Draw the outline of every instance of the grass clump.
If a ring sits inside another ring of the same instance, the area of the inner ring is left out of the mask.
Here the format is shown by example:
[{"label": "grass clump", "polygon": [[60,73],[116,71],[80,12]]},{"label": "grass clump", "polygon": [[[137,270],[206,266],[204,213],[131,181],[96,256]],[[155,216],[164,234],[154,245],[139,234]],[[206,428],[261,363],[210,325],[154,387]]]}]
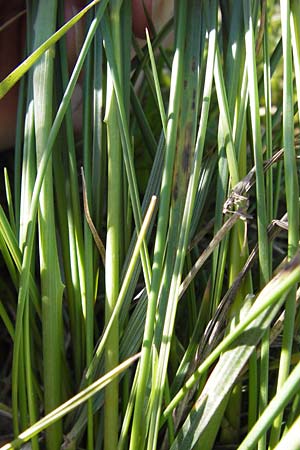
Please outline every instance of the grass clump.
[{"label": "grass clump", "polygon": [[[27,57],[14,72],[0,82],[0,100],[21,78],[15,150],[9,158],[14,166],[14,176],[5,175],[5,192],[0,209],[0,245],[3,271],[0,295],[1,336],[7,351],[0,371],[2,390],[0,414],[7,419],[9,433],[2,440],[2,449],[18,448],[30,439],[33,449],[77,448],[115,450],[251,448],[296,448],[294,440],[299,418],[299,284],[300,276],[299,235],[299,184],[298,147],[300,88],[300,9],[298,1],[265,2],[175,1],[174,18],[159,31],[154,20],[142,45],[131,34],[131,1],[93,1],[65,26],[61,2],[46,2],[35,2],[27,7]],[[69,68],[65,32],[79,20],[84,20],[84,38],[74,66]],[[80,112],[72,110],[71,98],[78,86],[82,91]],[[162,45],[163,36],[173,32],[173,42]],[[280,25],[274,37],[272,26],[280,15]]]}]

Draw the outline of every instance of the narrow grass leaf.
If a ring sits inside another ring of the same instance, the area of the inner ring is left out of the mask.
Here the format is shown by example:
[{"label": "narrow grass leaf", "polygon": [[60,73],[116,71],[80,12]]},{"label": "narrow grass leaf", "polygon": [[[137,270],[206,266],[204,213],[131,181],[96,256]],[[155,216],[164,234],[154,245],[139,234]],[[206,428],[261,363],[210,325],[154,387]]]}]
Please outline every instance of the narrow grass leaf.
[{"label": "narrow grass leaf", "polygon": [[34,425],[23,432],[12,442],[1,447],[0,450],[11,450],[28,441],[42,431],[60,419],[86,401],[110,383],[131,365],[140,357],[140,354],[138,353],[122,363],[105,375],[90,385],[85,389],[54,410],[43,418],[36,422]]},{"label": "narrow grass leaf", "polygon": [[[32,65],[64,35],[74,25],[93,7],[101,0],[94,0],[90,3],[71,19],[55,33],[50,37],[34,51],[31,55],[3,80],[1,81],[0,86],[0,99],[10,90],[25,73],[29,70]],[[102,5],[109,0],[102,0]]]}]

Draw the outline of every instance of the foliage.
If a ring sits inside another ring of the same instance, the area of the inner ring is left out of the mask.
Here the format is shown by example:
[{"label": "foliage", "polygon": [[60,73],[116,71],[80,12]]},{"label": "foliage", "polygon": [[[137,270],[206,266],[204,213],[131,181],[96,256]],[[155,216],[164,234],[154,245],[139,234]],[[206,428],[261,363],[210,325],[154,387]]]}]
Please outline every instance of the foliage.
[{"label": "foliage", "polygon": [[[0,207],[0,247],[4,264],[0,297],[1,333],[8,351],[0,372],[5,394],[1,400],[0,413],[9,417],[13,430],[9,443],[3,444],[2,449],[16,448],[30,440],[32,449],[165,449],[260,448],[300,448],[295,432],[299,423],[299,290],[296,283],[300,282],[298,148],[300,89],[300,3],[295,0],[278,2],[197,0],[175,1],[174,20],[158,33],[154,29],[141,48],[131,35],[131,1],[94,1],[56,34],[57,23],[63,24],[62,2],[28,2],[27,28],[37,30],[36,37],[28,35],[28,59],[0,84],[0,99],[21,78],[13,183],[5,171],[6,203]],[[85,38],[76,63],[69,77],[65,32],[85,16]],[[83,88],[80,132],[75,132],[70,102],[77,83]],[[164,35],[171,32],[175,38],[170,50],[160,45]]]}]

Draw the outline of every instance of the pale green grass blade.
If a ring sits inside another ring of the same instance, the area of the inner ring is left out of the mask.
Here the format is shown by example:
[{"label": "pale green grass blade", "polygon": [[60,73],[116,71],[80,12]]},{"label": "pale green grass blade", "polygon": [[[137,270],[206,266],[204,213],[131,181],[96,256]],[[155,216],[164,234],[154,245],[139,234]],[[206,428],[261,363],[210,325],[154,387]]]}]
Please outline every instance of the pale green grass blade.
[{"label": "pale green grass blade", "polygon": [[[22,261],[22,256],[14,233],[10,226],[9,222],[1,206],[0,207],[0,228],[1,238],[5,243],[10,254],[14,265],[19,273],[21,273]],[[41,310],[39,302],[39,295],[37,287],[35,282],[31,274],[29,276],[29,287],[30,293],[32,297],[34,305],[39,315],[41,315]],[[12,277],[14,279],[16,288],[18,286],[16,277]],[[10,263],[7,267],[10,268]]]},{"label": "pale green grass blade", "polygon": [[[186,231],[189,227],[188,223],[191,223],[191,217],[190,215],[193,210],[191,206],[195,200],[198,187],[201,165],[202,167],[202,160],[208,117],[212,92],[213,71],[216,43],[216,34],[214,14],[214,8],[211,9],[212,18],[209,31],[208,42],[208,53],[206,67],[206,74],[204,87],[202,96],[203,100],[202,100],[200,121],[196,143],[195,156],[195,161],[190,180],[189,192],[190,198],[188,196],[186,209],[184,217],[186,221],[184,229]],[[180,292],[180,297],[182,294],[182,289]],[[192,351],[189,348],[187,352]]]},{"label": "pale green grass blade", "polygon": [[[69,104],[71,96],[81,69],[92,38],[98,25],[104,11],[106,4],[104,0],[98,8],[96,17],[91,26],[87,35],[86,39],[67,88],[65,92],[63,100],[59,108],[49,135],[48,141],[45,147],[45,151],[40,162],[32,196],[32,200],[30,208],[29,219],[27,226],[26,239],[26,243],[24,251],[20,281],[20,285],[18,303],[19,301],[16,320],[13,371],[13,377],[17,377],[18,369],[18,363],[21,341],[23,316],[27,295],[34,238],[36,215],[37,217],[38,200],[43,180],[51,154],[55,140],[65,113]],[[13,402],[16,411],[14,416],[16,421],[18,413],[17,398],[17,388],[14,395]],[[14,383],[14,386],[17,387],[18,383]],[[15,428],[17,429],[16,422]]]},{"label": "pale green grass blade", "polygon": [[28,441],[42,431],[46,429],[60,419],[86,401],[110,383],[124,371],[140,357],[140,354],[136,354],[119,365],[114,369],[90,385],[75,396],[54,410],[42,419],[41,419],[32,426],[23,432],[12,442],[1,447],[1,450],[10,450]]},{"label": "pale green grass blade", "polygon": [[161,88],[160,90],[158,75],[156,66],[155,59],[150,39],[148,30],[146,30],[146,35],[148,48],[151,64],[152,71],[154,79],[156,93],[161,119],[164,134],[166,137],[166,130],[167,122],[165,110],[162,97]]},{"label": "pale green grass blade", "polygon": [[[282,385],[280,390],[270,402],[257,422],[238,448],[238,450],[249,450],[255,447],[258,440],[261,436],[271,425],[277,414],[282,413],[285,407],[298,391],[300,376],[300,365],[299,362]],[[277,444],[275,448],[283,448],[281,444]],[[283,447],[289,449],[294,447],[287,446],[289,447]],[[283,444],[284,439],[280,440]],[[285,443],[289,442],[288,438]],[[295,441],[298,442],[298,437]]]},{"label": "pale green grass blade", "polygon": [[[220,51],[217,43],[214,70],[214,78],[219,109],[218,142],[218,180],[216,198],[215,221],[214,231],[217,232],[221,226],[223,221],[223,206],[227,195],[228,183],[233,187],[240,179],[239,175],[238,160],[233,139],[233,129],[231,113],[232,113],[234,99],[232,94],[228,99],[226,93],[225,82],[221,64]],[[219,302],[225,269],[225,263],[227,256],[229,240],[225,239],[221,244],[219,249],[215,250],[213,264],[213,286],[211,312],[215,310]],[[230,92],[234,89],[230,87]],[[230,175],[230,181],[227,179]]]},{"label": "pale green grass blade", "polygon": [[139,374],[137,384],[137,392],[135,404],[131,437],[130,444],[130,450],[135,450],[140,449],[140,441],[146,387],[148,379],[150,367],[151,350],[150,345],[153,336],[156,306],[162,269],[165,241],[167,230],[169,205],[171,192],[172,175],[175,153],[176,133],[178,117],[180,105],[180,96],[182,81],[182,73],[184,30],[184,19],[186,8],[185,4],[181,1],[179,9],[179,22],[177,40],[175,47],[175,53],[173,61],[169,106],[167,131],[166,140],[166,155],[165,164],[162,181],[158,221],[154,252],[153,268],[155,268],[151,282],[151,290],[148,301],[148,307],[144,332],[144,341],[139,369]]},{"label": "pale green grass blade", "polygon": [[[90,364],[93,356],[94,336],[94,312],[95,290],[94,251],[94,246],[93,237],[89,226],[87,220],[85,220],[83,229],[84,245],[84,267],[82,271],[84,275],[84,296],[82,300],[83,315],[85,322],[84,344],[85,352],[85,363],[86,367]],[[83,164],[85,180],[83,184],[84,194],[88,204],[92,204],[92,154],[91,149],[93,145],[92,139],[93,139],[91,124],[93,119],[92,113],[93,111],[91,99],[93,98],[93,63],[92,52],[89,50],[85,63],[85,74],[83,88],[83,128],[82,132],[83,138]],[[93,422],[92,401],[89,400],[87,404],[87,446],[88,450],[94,449],[94,426]],[[87,17],[87,28],[91,24],[93,16],[90,12]],[[88,383],[93,380],[87,380]]]},{"label": "pale green grass blade", "polygon": [[[292,48],[290,24],[290,11],[289,2],[285,1],[280,1],[281,11],[282,40],[283,52],[283,126],[284,160],[285,188],[289,227],[288,230],[288,259],[292,258],[299,249],[299,186],[294,143],[294,130],[293,91],[292,68]],[[277,385],[277,392],[280,390],[290,371],[290,363],[294,332],[294,324],[296,308],[296,286],[287,297],[286,305],[282,347],[281,351]],[[275,419],[271,433],[270,440],[270,446],[275,447],[279,439],[283,416],[283,410],[280,415]]]},{"label": "pale green grass blade", "polygon": [[[297,256],[280,272],[275,276],[261,292],[248,313],[247,317],[238,324],[222,341],[213,351],[199,367],[193,375],[184,385],[182,389],[178,392],[164,412],[164,418],[168,415],[184,396],[186,392],[186,389],[190,389],[199,379],[201,374],[205,372],[207,369],[218,357],[246,328],[254,320],[264,311],[276,302],[281,303],[275,307],[278,309],[284,300],[281,296],[285,296],[295,283],[297,283],[300,275],[299,256]],[[265,322],[265,317],[259,321]],[[269,315],[265,314],[266,318]]]},{"label": "pale green grass blade", "polygon": [[[256,168],[256,198],[257,218],[260,272],[260,287],[263,287],[269,279],[271,271],[270,256],[270,247],[268,243],[266,227],[268,222],[265,189],[265,184],[262,166],[263,163],[261,129],[259,114],[259,103],[258,92],[256,51],[254,39],[254,31],[256,26],[255,18],[257,15],[250,11],[250,4],[244,1],[245,49],[246,47],[246,60],[248,83],[248,90],[250,109],[252,134],[254,154],[254,160]],[[260,377],[260,408],[262,409],[267,401],[268,363],[268,333],[267,331],[262,343],[262,356]],[[264,448],[266,442],[260,441],[260,449]],[[266,93],[266,100],[270,102],[268,98],[269,90]],[[267,125],[267,133],[269,131],[270,121]],[[269,147],[268,148],[270,154],[271,144],[268,140]],[[248,382],[252,383],[252,376]],[[267,111],[270,105],[265,106]],[[269,184],[269,193],[272,188]],[[251,421],[256,420],[252,416]],[[268,85],[265,89],[269,89]],[[257,380],[254,380],[255,385]]]},{"label": "pale green grass blade", "polygon": [[[55,33],[42,44],[22,63],[10,74],[0,83],[0,100],[17,82],[44,53],[50,48],[76,23],[93,7],[101,0],[94,0],[90,3],[71,19],[59,30]],[[106,1],[102,0],[102,5]]]},{"label": "pale green grass blade", "polygon": [[[112,39],[107,17],[104,16],[101,26],[102,29],[104,45],[107,59],[114,87],[114,92],[117,101],[120,121],[120,134],[122,142],[124,164],[125,166],[134,219],[137,232],[139,232],[141,225],[141,211],[138,191],[136,177],[133,160],[131,145],[131,141],[129,131],[125,105],[123,100],[121,80],[119,78],[117,66],[115,59]],[[146,286],[148,293],[150,288],[150,277],[151,271],[149,258],[146,246],[143,244],[141,255],[143,271]]]},{"label": "pale green grass blade", "polygon": [[131,86],[131,105],[133,109],[137,122],[140,128],[143,135],[145,146],[146,146],[151,157],[153,158],[155,157],[157,144],[149,123],[142,108],[139,98],[134,90],[133,86]]},{"label": "pale green grass blade", "polygon": [[14,188],[13,190],[14,194],[15,212],[15,216],[16,224],[19,224],[20,218],[19,216],[21,211],[20,205],[21,187],[20,183],[21,177],[21,172],[22,158],[23,148],[24,126],[25,105],[26,101],[26,84],[25,80],[26,78],[25,76],[21,78],[20,83],[18,103],[17,115],[16,120],[16,129],[15,150],[14,173]]},{"label": "pale green grass blade", "polygon": [[218,100],[220,112],[220,124],[221,132],[223,136],[223,140],[225,144],[227,159],[228,166],[231,179],[231,186],[234,187],[238,183],[239,179],[238,165],[233,142],[232,130],[232,126],[229,113],[229,108],[226,93],[224,80],[222,70],[221,64],[220,53],[217,46],[216,52],[216,56],[214,68],[214,76]]},{"label": "pale green grass blade", "polygon": [[32,85],[32,69],[28,76],[28,82],[26,104],[26,110],[24,126],[24,143],[22,151],[21,179],[20,182],[20,206],[18,228],[18,236],[20,248],[23,249],[26,238],[26,229],[29,218],[30,207],[36,174],[36,158],[35,149],[34,126],[33,88]]},{"label": "pale green grass blade", "polygon": [[[266,130],[265,134],[266,146],[266,158],[268,159],[272,157],[272,152],[273,148],[272,141],[272,117],[271,113],[272,107],[271,76],[269,49],[269,30],[268,32],[269,19],[266,1],[263,6],[263,11],[265,15],[264,24],[263,49],[264,69],[264,85],[265,107],[265,124]],[[259,389],[259,413],[261,414],[267,405],[268,403],[269,379],[269,366],[270,340],[269,329],[262,338],[260,358]],[[273,219],[273,173],[271,169],[266,176],[266,197],[267,219],[269,224]],[[264,450],[266,447],[266,434],[260,440],[258,446],[258,450]],[[272,245],[269,243],[269,273],[272,274]],[[263,21],[263,13],[261,19]],[[250,400],[250,392],[249,394],[249,402]],[[249,425],[251,424],[249,419]],[[254,421],[253,419],[252,426]]]},{"label": "pale green grass blade", "polygon": [[0,316],[10,336],[13,341],[14,338],[14,327],[12,322],[4,306],[2,301],[0,299]]},{"label": "pale green grass blade", "polygon": [[[195,155],[196,133],[198,122],[199,75],[200,35],[199,17],[197,13],[199,6],[197,2],[191,2],[190,9],[190,14],[187,19],[186,27],[194,38],[186,41],[184,58],[182,98],[178,126],[178,136],[173,179],[169,229],[169,243],[178,242],[176,248],[171,244],[166,247],[165,278],[162,282],[162,288],[158,313],[160,318],[157,322],[154,343],[159,350],[158,361],[157,378],[152,381],[153,386],[152,391],[153,401],[148,438],[147,449],[156,448],[164,388],[167,381],[167,369],[169,360],[180,288],[183,266],[186,253],[196,193],[199,182],[197,170],[201,163],[202,157],[202,149],[197,146]],[[217,16],[217,10],[216,3],[212,3],[211,8],[212,17]],[[215,17],[212,21],[212,35],[215,31]]]},{"label": "pale green grass blade", "polygon": [[[28,412],[30,424],[36,423],[38,416],[38,406],[36,401],[34,401],[36,398],[36,392],[34,384],[34,373],[32,369],[33,363],[33,355],[32,348],[31,344],[32,340],[29,316],[32,310],[32,309],[30,304],[28,300],[26,303],[24,317],[24,345],[25,365],[26,383],[26,387],[28,398]],[[31,442],[32,450],[38,450],[39,448],[37,437],[33,437]]]},{"label": "pale green grass blade", "polygon": [[[52,163],[51,156],[46,170],[39,198],[39,214],[38,218],[39,232],[39,249],[41,284],[42,308],[43,361],[44,369],[43,375],[44,395],[44,407],[47,414],[61,403],[61,379],[62,375],[61,354],[63,348],[62,333],[62,303],[63,285],[61,279],[58,257],[55,225],[53,191]],[[50,48],[40,59],[33,69],[33,94],[37,165],[39,165],[46,148],[52,122],[52,100],[54,57]],[[33,24],[37,31],[33,45],[35,49],[55,31],[57,4],[55,0],[51,4],[51,16],[48,11],[49,4],[40,1]],[[55,426],[47,429],[46,436],[47,445],[54,450],[59,448],[62,438],[62,424],[58,422]],[[26,363],[27,372],[31,373],[32,368],[28,369],[29,358],[27,357]],[[29,410],[34,411],[35,407],[29,403]],[[29,388],[28,396],[30,400],[32,396]],[[28,309],[28,302],[25,311],[25,319]]]},{"label": "pale green grass blade", "polygon": [[246,59],[248,78],[249,99],[251,119],[252,133],[254,156],[254,160],[256,168],[256,191],[257,219],[259,250],[260,278],[260,286],[263,287],[269,279],[270,275],[269,250],[267,235],[267,221],[266,210],[265,187],[263,172],[262,142],[261,135],[259,112],[259,104],[256,65],[254,38],[254,17],[251,12],[249,2],[244,1],[245,47],[246,45]]},{"label": "pale green grass blade", "polygon": [[[219,230],[222,224],[224,215],[223,208],[229,186],[233,187],[242,176],[241,154],[239,154],[239,143],[237,138],[237,146],[234,141],[234,131],[237,136],[242,135],[244,127],[243,114],[243,109],[247,100],[247,95],[241,100],[235,94],[236,85],[241,83],[239,79],[243,77],[240,67],[243,67],[243,47],[241,50],[241,32],[236,37],[237,30],[233,30],[231,39],[235,39],[228,48],[229,57],[226,63],[228,82],[224,78],[219,48],[217,46],[214,70],[214,77],[219,108],[218,147],[219,167],[215,216],[215,225],[214,229],[215,233]],[[240,266],[245,255],[245,245],[243,249],[244,234],[242,228],[243,224],[237,223],[231,233],[230,237],[224,239],[218,249],[214,252],[213,269],[213,279],[214,287],[212,293],[211,313],[215,310],[220,300],[222,286],[224,283],[224,277],[226,260],[229,259],[230,262],[227,267],[229,275],[229,285],[231,284],[235,274],[239,272]],[[233,311],[238,315],[240,300],[238,295]],[[234,29],[234,18],[238,21],[242,11],[236,10],[232,21]],[[244,256],[238,258],[235,256],[239,254]],[[235,61],[232,61],[233,56],[233,52]]]},{"label": "pale green grass blade", "polygon": [[[66,168],[66,175],[58,181],[65,184],[64,189],[67,203],[60,206],[67,216],[68,237],[69,249],[66,249],[66,242],[63,243],[63,249],[64,265],[70,315],[70,321],[75,367],[75,377],[76,385],[78,385],[81,377],[82,371],[85,366],[85,343],[83,337],[82,329],[83,309],[82,305],[85,301],[85,291],[84,248],[79,188],[73,126],[71,113],[70,106],[66,111],[64,123],[66,128],[66,142],[67,154],[64,152],[62,156],[64,164]],[[69,82],[67,58],[67,51],[65,38],[59,41],[60,47],[62,89],[65,93]],[[62,196],[60,196],[60,200],[57,205],[61,204]],[[59,196],[59,190],[56,195]]]},{"label": "pale green grass blade", "polygon": [[[164,417],[169,414],[192,386],[198,381],[201,374],[205,372],[215,358],[222,353],[224,348],[228,348],[227,344],[233,345],[219,361],[200,396],[181,429],[171,449],[181,450],[191,448],[198,441],[204,445],[207,438],[206,434],[210,423],[221,404],[224,397],[232,387],[254,348],[268,326],[281,307],[287,293],[299,279],[300,273],[299,258],[297,257],[292,265],[281,272],[270,282],[260,294],[251,308],[246,319],[241,321],[223,340],[198,368],[171,402],[164,413]],[[238,339],[234,345],[235,338]],[[252,320],[256,321],[251,324]]]},{"label": "pale green grass blade", "polygon": [[[107,234],[106,238],[105,279],[106,298],[105,305],[105,323],[107,327],[117,302],[120,285],[120,279],[122,247],[124,236],[124,224],[122,219],[124,215],[122,200],[122,173],[121,142],[118,124],[118,106],[114,89],[113,78],[110,67],[108,67],[105,120],[107,131],[107,159],[108,165],[107,188]],[[109,385],[105,391],[104,416],[104,450],[113,450],[117,447],[118,439],[119,393],[119,384],[116,380]],[[110,21],[112,36],[112,43],[116,66],[116,72],[122,86],[121,36],[120,23],[120,13],[121,1],[111,1]],[[109,371],[118,364],[119,356],[119,321],[116,315],[105,345],[105,371]]]},{"label": "pale green grass blade", "polygon": [[[6,187],[7,213],[0,206],[0,248],[2,264],[8,276],[1,289],[0,315],[5,345],[13,350],[13,371],[8,362],[10,353],[3,355],[4,394],[12,378],[14,436],[23,431],[33,450],[40,447],[99,450],[167,450],[207,450],[228,445],[237,448],[248,432],[255,448],[265,450],[271,435],[270,449],[281,443],[292,447],[289,428],[298,423],[299,396],[286,391],[275,413],[269,410],[270,393],[275,393],[278,370],[284,386],[292,366],[298,363],[297,342],[300,320],[299,304],[294,295],[300,275],[297,251],[299,245],[298,146],[291,143],[298,131],[299,87],[299,5],[295,0],[240,2],[190,0],[186,2],[175,0],[175,16],[158,35],[152,29],[148,44],[133,37],[132,22],[135,18],[131,0],[102,0],[83,17],[86,37],[69,82],[68,50],[63,28],[55,58],[55,78],[48,84],[53,94],[46,107],[55,111],[50,120],[37,103],[33,105],[32,74],[47,55],[53,55],[56,34],[45,41],[52,21],[58,29],[69,6],[60,1],[55,20],[53,7],[39,36],[48,50],[40,57],[36,52],[0,84],[0,97],[14,80],[39,57],[22,80],[16,141],[14,199]],[[55,375],[60,373],[58,417],[48,416],[49,422],[38,421],[40,414],[46,414],[44,399],[42,329],[53,327],[58,364],[48,365]],[[67,286],[56,304],[59,313],[47,323],[40,307],[46,300],[40,281],[39,246],[53,252],[53,290],[56,278]],[[107,371],[109,349],[117,357],[112,366],[141,350],[141,361],[81,403],[72,404],[72,395],[87,388]],[[46,5],[44,0],[27,5],[27,55],[32,52],[34,10]],[[82,90],[83,127],[73,120],[74,104],[69,102],[75,86]],[[286,158],[263,173],[261,164],[283,146]],[[115,263],[106,265],[101,262],[93,237],[107,238],[107,260]],[[230,192],[254,164],[251,189]],[[175,46],[157,49],[162,35],[174,25]],[[44,147],[36,165],[34,125],[47,128],[43,147],[37,131],[38,149]],[[45,180],[49,187],[46,207],[51,211],[46,225],[35,226],[43,220],[38,208],[45,198]],[[142,219],[154,193],[159,200],[159,213],[146,220]],[[105,293],[110,293],[111,274],[114,306],[105,319]],[[234,211],[240,205],[247,207],[247,223]],[[279,212],[288,209],[289,220],[273,221]],[[233,201],[232,213],[223,214],[226,197]],[[58,433],[49,445],[45,438],[57,425]],[[229,326],[233,315],[242,319],[237,326]],[[43,98],[47,89],[35,90],[35,98]],[[150,17],[155,29],[164,18]],[[79,179],[80,166],[84,166],[85,183]],[[70,397],[69,413],[60,409]],[[244,266],[249,244],[254,250]],[[156,1],[154,10],[171,3]],[[113,402],[104,397],[112,386]],[[106,229],[118,231],[112,241]],[[268,283],[273,267],[279,274]],[[11,400],[6,394],[1,414]],[[40,437],[34,428],[35,423],[44,430]],[[51,243],[43,244],[45,232],[50,236]],[[273,419],[280,425],[271,432]],[[259,267],[253,264],[260,253]],[[114,327],[118,334],[110,341]]]},{"label": "pale green grass blade", "polygon": [[4,172],[5,186],[6,196],[8,208],[9,218],[11,227],[14,232],[16,232],[16,226],[14,214],[14,210],[12,197],[10,184],[7,168],[4,168]]},{"label": "pale green grass blade", "polygon": [[[123,335],[120,344],[120,357],[124,359],[129,355],[136,352],[140,347],[142,339],[145,321],[147,293],[145,288],[130,318]],[[151,172],[146,192],[144,198],[142,208],[144,212],[151,199],[151,195],[158,196],[162,170],[163,158],[163,152],[164,140],[162,134]],[[140,262],[138,261],[124,300],[123,308],[120,313],[120,324],[124,328],[124,317],[127,317],[129,307],[134,294],[134,290],[137,282],[138,275],[140,271]],[[70,439],[76,438],[83,428],[86,421],[86,414],[84,410],[80,412],[80,417],[70,433]],[[125,280],[127,269],[133,255],[132,251],[136,242],[135,234],[132,239],[131,248],[129,249],[127,257],[124,263],[122,279]],[[92,365],[93,376],[103,371],[103,360],[95,358]],[[96,399],[95,404],[95,409],[98,409],[102,406],[103,398]],[[151,222],[149,229],[154,225]]]},{"label": "pale green grass blade", "polygon": [[[163,134],[162,132],[157,146],[155,158],[153,163],[146,190],[143,200],[142,205],[142,212],[144,215],[153,195],[158,197],[160,189],[160,186],[163,168],[164,150],[164,146],[165,144]],[[140,270],[140,262],[138,262],[135,271],[135,275],[132,277],[130,286],[128,289],[128,293],[124,302],[124,307],[122,312],[120,315],[120,325],[123,326],[123,317],[127,317],[129,308],[130,308],[130,303],[134,295],[134,290],[138,281]],[[136,242],[136,233],[134,233],[132,237],[130,245],[123,265],[122,274],[122,278],[123,278],[131,259],[134,246]],[[149,230],[147,234],[147,241],[149,240],[154,223],[154,220],[149,227]]]},{"label": "pale green grass blade", "polygon": [[291,426],[287,432],[280,441],[277,445],[274,450],[283,450],[287,449],[292,450],[299,450],[300,448],[299,438],[300,416],[299,416]]},{"label": "pale green grass blade", "polygon": [[294,72],[297,92],[298,108],[298,114],[300,110],[300,3],[296,1],[291,1],[291,30],[292,48],[293,54]]},{"label": "pale green grass blade", "polygon": [[99,69],[103,64],[103,57],[104,55],[102,43],[102,36],[100,26],[96,31],[94,43],[94,62],[93,85],[93,144],[92,167],[92,181],[93,215],[96,228],[99,229],[104,209],[104,188],[106,157],[103,147],[103,135],[104,133],[102,119],[102,109],[104,106],[104,73]]},{"label": "pale green grass blade", "polygon": [[[2,234],[0,234],[0,248],[3,260],[5,263],[6,267],[8,271],[13,284],[16,288],[17,290],[18,286],[18,272],[11,254],[9,248],[6,243]],[[14,304],[13,309],[15,309],[15,305]]]},{"label": "pale green grass blade", "polygon": [[[143,222],[132,256],[126,273],[115,305],[112,313],[98,345],[95,352],[94,360],[99,359],[103,351],[109,334],[112,328],[113,323],[119,314],[131,279],[133,271],[138,259],[140,251],[141,246],[144,239],[151,220],[151,216],[153,215],[156,201],[156,197],[152,197],[151,201]],[[94,363],[92,363],[87,372],[87,376],[88,378],[93,370]]]}]

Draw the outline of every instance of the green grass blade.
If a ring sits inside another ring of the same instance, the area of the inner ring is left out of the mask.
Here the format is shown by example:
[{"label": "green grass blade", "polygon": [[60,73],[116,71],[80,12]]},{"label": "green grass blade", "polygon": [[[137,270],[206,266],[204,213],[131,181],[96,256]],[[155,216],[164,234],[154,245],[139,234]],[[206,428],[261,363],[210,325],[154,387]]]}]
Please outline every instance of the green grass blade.
[{"label": "green grass blade", "polygon": [[171,191],[172,176],[175,153],[175,145],[180,104],[183,69],[182,65],[183,61],[183,49],[186,6],[182,1],[179,7],[179,21],[176,47],[172,69],[172,82],[171,86],[168,116],[168,122],[166,138],[166,153],[165,166],[163,174],[159,209],[158,224],[154,249],[153,276],[151,282],[151,289],[149,297],[144,334],[142,352],[137,385],[137,392],[134,411],[131,437],[130,444],[130,450],[136,450],[141,448],[140,436],[141,438],[142,421],[146,388],[150,367],[151,343],[153,335],[156,307],[162,268],[163,257],[164,253],[164,243],[167,231],[168,213]]},{"label": "green grass blade", "polygon": [[[107,76],[107,91],[105,120],[107,128],[107,148],[108,170],[107,203],[107,226],[105,272],[106,297],[105,308],[105,322],[107,326],[117,302],[119,292],[122,248],[122,244],[124,235],[122,218],[123,214],[121,201],[122,191],[121,141],[118,126],[118,109],[111,72],[109,68]],[[113,450],[117,447],[118,437],[119,393],[119,385],[117,379],[107,387],[105,391],[104,418],[104,450]],[[113,1],[111,4],[110,19],[112,34],[112,41],[118,77],[122,85],[122,77],[120,19],[120,1]],[[118,364],[119,354],[119,325],[118,316],[116,316],[105,346],[105,365],[106,371],[110,370]]]},{"label": "green grass blade", "polygon": [[[120,130],[120,134],[122,142],[123,154],[125,168],[128,181],[128,185],[133,212],[134,219],[137,232],[139,232],[141,225],[141,211],[137,184],[131,148],[131,141],[129,133],[128,124],[125,106],[123,99],[121,84],[115,59],[110,29],[107,17],[104,18],[101,24],[106,55],[114,87],[114,92],[116,97],[121,125]],[[147,290],[149,293],[150,285],[150,275],[151,271],[149,258],[145,244],[143,245],[141,254],[143,270]]]},{"label": "green grass blade", "polygon": [[[263,433],[271,426],[272,422],[278,413],[283,413],[284,408],[287,404],[293,397],[298,391],[299,382],[300,378],[300,364],[298,363],[289,376],[282,385],[280,390],[271,401],[257,422],[238,448],[238,450],[249,450],[255,447],[256,443]],[[282,446],[279,445],[273,448],[279,448]],[[289,449],[290,447],[284,447]]]},{"label": "green grass blade", "polygon": [[[48,50],[74,25],[93,7],[101,0],[94,0],[90,3],[71,19],[55,33],[50,37],[42,44],[22,63],[0,83],[0,99],[7,93],[44,53]],[[102,5],[106,1],[102,0]]]},{"label": "green grass blade", "polygon": [[26,301],[30,276],[31,261],[32,255],[38,205],[39,196],[49,160],[58,131],[70,101],[71,96],[81,69],[90,44],[97,27],[102,16],[106,5],[104,0],[97,10],[96,18],[92,23],[70,80],[52,126],[47,142],[45,146],[45,151],[41,158],[33,191],[28,221],[25,235],[26,235],[22,265],[18,301],[18,308],[16,321],[15,334],[14,356],[13,363],[13,383],[15,387],[13,394],[13,402],[15,422],[15,428],[17,431],[18,404],[17,395],[17,384],[18,364],[22,333],[22,326],[24,310]]},{"label": "green grass blade", "polygon": [[[60,273],[57,248],[54,212],[52,168],[52,160],[50,159],[43,182],[39,199],[39,249],[40,263],[43,331],[44,397],[45,412],[48,413],[61,403],[61,354],[63,346],[62,335],[62,302],[63,286]],[[41,58],[33,70],[33,93],[37,164],[39,165],[47,144],[52,122],[52,91],[54,59],[50,48]],[[34,25],[38,31],[34,44],[34,49],[53,32],[55,28],[57,3],[53,1],[51,8],[51,16],[46,2],[40,2],[36,14]],[[58,422],[55,426],[47,429],[46,436],[47,447],[54,449],[59,448],[62,438],[62,424]]]},{"label": "green grass blade", "polygon": [[257,213],[257,220],[259,247],[260,277],[260,286],[264,286],[269,279],[270,266],[269,261],[269,250],[267,236],[267,222],[266,209],[265,188],[263,172],[262,142],[261,137],[259,114],[259,106],[256,67],[253,24],[254,18],[250,10],[250,3],[244,0],[244,18],[245,30],[246,60],[248,76],[249,102],[250,104],[252,131],[254,154],[254,158],[256,169],[256,191]]},{"label": "green grass blade", "polygon": [[34,425],[23,432],[13,441],[1,447],[1,450],[11,450],[28,441],[42,431],[59,420],[67,414],[89,399],[99,391],[103,389],[124,371],[140,357],[140,354],[136,354],[125,361],[90,385],[85,389],[54,410],[46,416],[35,423]]},{"label": "green grass blade", "polygon": [[[292,52],[290,22],[290,11],[289,2],[285,1],[281,1],[281,16],[282,32],[284,85],[283,94],[283,126],[284,160],[285,186],[288,217],[289,224],[288,235],[288,258],[292,258],[298,250],[299,246],[299,186],[294,145],[293,92],[292,69]],[[288,296],[286,303],[285,320],[283,334],[283,338],[277,386],[277,392],[280,390],[290,371],[290,363],[294,332],[294,322],[296,307],[296,286]],[[279,440],[283,415],[283,411],[274,421],[270,439],[270,446],[275,446]]]},{"label": "green grass blade", "polygon": [[290,450],[299,450],[300,446],[300,445],[298,441],[300,421],[300,416],[298,416],[298,417],[293,424],[292,424],[287,432],[277,445],[274,450],[283,450],[288,448]]},{"label": "green grass blade", "polygon": [[146,35],[148,48],[151,64],[154,80],[157,99],[158,102],[161,119],[164,134],[166,137],[166,130],[167,122],[165,110],[162,97],[161,88],[160,90],[158,75],[156,66],[155,61],[155,59],[150,39],[148,30],[146,30]]},{"label": "green grass blade", "polygon": [[286,295],[288,291],[299,278],[300,272],[300,266],[298,266],[299,256],[297,256],[291,263],[269,282],[259,295],[245,319],[240,322],[223,340],[213,351],[199,367],[192,377],[188,380],[172,400],[170,404],[164,412],[164,418],[168,415],[184,396],[186,392],[186,389],[190,389],[199,379],[200,377],[224,350],[245,330],[247,326],[261,314],[268,307],[280,299],[280,305],[285,299],[281,297]]}]

